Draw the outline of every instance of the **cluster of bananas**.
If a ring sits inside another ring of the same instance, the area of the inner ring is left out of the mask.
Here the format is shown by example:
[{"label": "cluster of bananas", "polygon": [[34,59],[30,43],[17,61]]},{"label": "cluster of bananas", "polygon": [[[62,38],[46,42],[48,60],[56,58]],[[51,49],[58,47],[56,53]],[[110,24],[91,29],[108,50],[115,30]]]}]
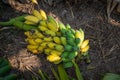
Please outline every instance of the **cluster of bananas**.
[{"label": "cluster of bananas", "polygon": [[33,30],[25,32],[25,34],[27,37],[26,42],[28,43],[27,48],[30,51],[35,54],[44,53],[47,55],[47,60],[54,63],[55,64],[60,64],[58,63],[62,62],[64,67],[67,68],[73,66],[72,60],[79,54],[77,53],[86,53],[89,49],[89,44],[88,46],[89,40],[85,40],[84,42],[84,33],[82,29],[78,30],[73,30],[69,24],[65,25],[61,22],[57,22],[54,18],[50,16],[46,16],[46,13],[42,10],[39,11],[35,10],[33,12],[33,15],[29,15],[25,17],[25,23],[31,25],[38,26],[38,29]]}]

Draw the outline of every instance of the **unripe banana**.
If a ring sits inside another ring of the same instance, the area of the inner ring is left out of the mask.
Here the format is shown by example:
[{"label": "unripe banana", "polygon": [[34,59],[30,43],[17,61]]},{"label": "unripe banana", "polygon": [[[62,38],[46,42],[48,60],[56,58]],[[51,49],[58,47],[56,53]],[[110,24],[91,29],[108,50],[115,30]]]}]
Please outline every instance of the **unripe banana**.
[{"label": "unripe banana", "polygon": [[59,30],[58,32],[57,30],[56,35],[60,37],[61,36],[62,36],[61,32]]},{"label": "unripe banana", "polygon": [[80,47],[81,49],[86,47],[89,43],[89,40],[85,40],[85,42],[84,40]]},{"label": "unripe banana", "polygon": [[47,20],[47,16],[45,12],[46,11],[43,11],[42,9],[39,11],[43,19],[43,20]]},{"label": "unripe banana", "polygon": [[60,37],[53,37],[54,42],[58,44],[62,44],[61,43]]},{"label": "unripe banana", "polygon": [[30,15],[26,16],[25,15],[25,19],[28,21],[30,21],[37,24],[39,21],[39,19],[37,17]]},{"label": "unripe banana", "polygon": [[68,44],[67,43],[66,38],[64,37],[60,37],[61,43],[64,45]]},{"label": "unripe banana", "polygon": [[50,42],[46,45],[51,49],[55,49],[55,46],[56,44],[52,42]]},{"label": "unripe banana", "polygon": [[50,30],[46,30],[45,33],[46,34],[49,36],[56,36],[56,33]]},{"label": "unripe banana", "polygon": [[40,13],[38,12],[40,11],[34,10],[33,11],[33,15],[35,16],[40,20],[42,20],[42,17]]},{"label": "unripe banana", "polygon": [[50,55],[50,52],[53,50],[49,48],[46,49],[44,49],[44,53],[48,55]]},{"label": "unripe banana", "polygon": [[57,55],[53,54],[55,55],[51,55],[47,56],[47,60],[50,62],[55,62],[61,60],[61,57]]},{"label": "unripe banana", "polygon": [[90,45],[85,46],[87,47],[81,48],[81,52],[83,53],[88,51],[90,47],[88,46]]},{"label": "unripe banana", "polygon": [[55,45],[55,49],[58,51],[63,52],[64,51],[64,47],[61,45],[57,45],[59,44]]},{"label": "unripe banana", "polygon": [[24,23],[26,24],[33,25],[38,25],[36,23],[26,20]]}]

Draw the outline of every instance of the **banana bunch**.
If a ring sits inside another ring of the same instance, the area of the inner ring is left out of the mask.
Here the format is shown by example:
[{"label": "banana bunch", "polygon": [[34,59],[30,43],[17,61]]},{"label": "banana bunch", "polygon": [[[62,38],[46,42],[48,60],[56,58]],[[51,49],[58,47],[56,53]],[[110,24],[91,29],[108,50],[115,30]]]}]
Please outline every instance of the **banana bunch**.
[{"label": "banana bunch", "polygon": [[41,20],[46,20],[47,18],[46,14],[43,10],[37,11],[38,10],[33,10],[33,14],[32,15],[28,15],[24,17],[25,19],[24,23],[27,24],[31,25],[35,25],[36,27],[37,23],[38,25]]},{"label": "banana bunch", "polygon": [[[25,23],[31,25],[36,25],[37,23],[38,28],[30,31],[25,32],[26,37],[27,35],[26,42],[28,43],[27,48],[30,51],[35,54],[44,53],[47,55],[47,59],[49,62],[53,62],[55,64],[63,63],[63,65],[65,68],[72,67],[73,65],[72,60],[76,58],[78,55],[79,54],[83,55],[84,53],[88,52],[89,48],[89,40],[84,40],[84,31],[82,29],[76,30],[72,29],[70,25],[68,24],[65,25],[61,22],[56,21],[53,17],[49,16],[46,16],[46,13],[44,11],[40,12],[39,12],[36,10],[33,11],[33,15],[32,17],[30,16],[25,17],[26,20]],[[30,23],[30,24],[28,23],[29,21]]]}]

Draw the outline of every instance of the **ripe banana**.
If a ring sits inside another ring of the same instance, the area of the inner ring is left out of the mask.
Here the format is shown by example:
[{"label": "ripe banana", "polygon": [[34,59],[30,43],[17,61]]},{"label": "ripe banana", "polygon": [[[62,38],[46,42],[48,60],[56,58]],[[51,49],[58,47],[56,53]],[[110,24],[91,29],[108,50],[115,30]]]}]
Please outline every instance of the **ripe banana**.
[{"label": "ripe banana", "polygon": [[54,54],[59,56],[63,53],[61,52],[56,50],[52,50],[50,53],[52,56]]},{"label": "ripe banana", "polygon": [[47,56],[47,60],[50,62],[55,62],[61,60],[61,57],[57,55],[53,54],[50,54],[52,55]]},{"label": "ripe banana", "polygon": [[80,48],[84,48],[89,44],[89,40],[84,40],[86,41],[83,41],[80,47]]},{"label": "ripe banana", "polygon": [[37,17],[30,15],[26,16],[25,15],[25,19],[28,21],[30,21],[37,24],[39,21],[39,19]]},{"label": "ripe banana", "polygon": [[37,49],[35,49],[30,51],[34,54],[38,54],[39,53]]},{"label": "ripe banana", "polygon": [[44,31],[49,30],[47,27],[43,26],[40,26],[38,27],[40,31]]},{"label": "ripe banana", "polygon": [[33,11],[33,15],[36,17],[40,20],[42,20],[42,17],[40,13],[38,12],[40,11],[34,10]]},{"label": "ripe banana", "polygon": [[43,19],[43,20],[47,20],[47,16],[45,12],[41,9],[40,11],[39,11]]},{"label": "ripe banana", "polygon": [[29,38],[25,40],[27,41],[27,42],[32,45],[37,45],[37,44],[34,40],[34,39]]},{"label": "ripe banana", "polygon": [[78,30],[75,31],[75,38],[79,38],[80,39],[80,43],[77,45],[80,46],[84,39],[84,33],[81,28],[80,31]]},{"label": "ripe banana", "polygon": [[48,21],[47,26],[51,31],[57,32],[58,30],[58,29],[57,25],[51,22],[49,22]]},{"label": "ripe banana", "polygon": [[54,42],[58,44],[62,44],[61,43],[60,37],[53,37]]},{"label": "ripe banana", "polygon": [[88,46],[90,45],[85,46],[87,47],[81,48],[81,52],[83,53],[88,51],[90,47]]},{"label": "ripe banana", "polygon": [[47,24],[46,20],[41,20],[39,25],[42,26],[47,26]]},{"label": "ripe banana", "polygon": [[53,41],[52,37],[47,37],[43,38],[43,41],[49,41],[47,42],[52,41]]},{"label": "ripe banana", "polygon": [[36,29],[34,34],[39,38],[44,38],[45,37],[42,33],[37,30]]},{"label": "ripe banana", "polygon": [[31,0],[33,4],[34,3],[37,4],[38,6],[38,4],[37,0]]},{"label": "ripe banana", "polygon": [[44,50],[44,47],[43,46],[39,46],[38,49],[38,50],[41,54]]},{"label": "ripe banana", "polygon": [[32,50],[34,50],[38,48],[38,45],[27,45],[27,49],[31,51]]},{"label": "ripe banana", "polygon": [[37,37],[34,41],[38,44],[42,43],[44,41],[42,39],[38,38]]}]

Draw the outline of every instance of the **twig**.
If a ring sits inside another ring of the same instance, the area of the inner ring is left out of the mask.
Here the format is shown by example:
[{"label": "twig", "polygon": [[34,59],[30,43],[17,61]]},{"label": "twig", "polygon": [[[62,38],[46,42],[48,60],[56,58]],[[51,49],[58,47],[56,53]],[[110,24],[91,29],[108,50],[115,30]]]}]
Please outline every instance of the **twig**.
[{"label": "twig", "polygon": [[69,2],[67,0],[66,4],[67,3],[70,9],[72,18],[74,19],[74,14],[72,10],[72,8]]}]

